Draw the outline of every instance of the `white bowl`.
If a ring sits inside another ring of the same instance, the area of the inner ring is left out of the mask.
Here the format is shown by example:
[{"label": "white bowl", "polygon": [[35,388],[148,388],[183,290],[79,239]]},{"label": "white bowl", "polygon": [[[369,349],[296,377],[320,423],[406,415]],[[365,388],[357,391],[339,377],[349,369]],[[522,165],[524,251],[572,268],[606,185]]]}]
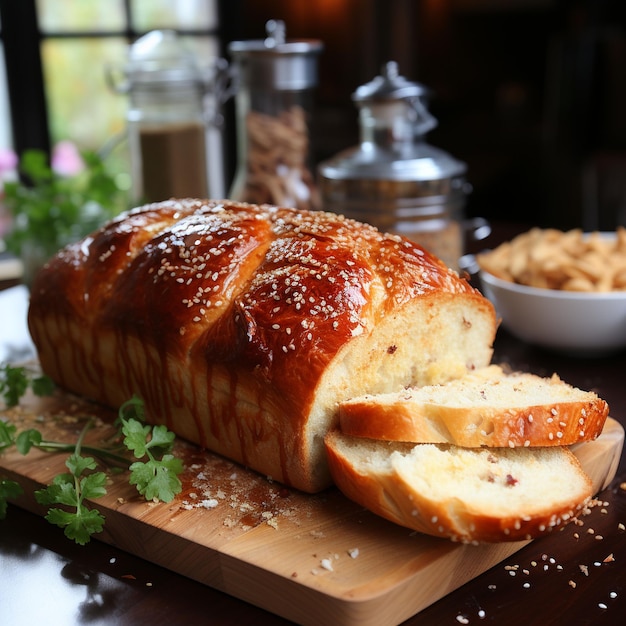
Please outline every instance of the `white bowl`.
[{"label": "white bowl", "polygon": [[554,350],[585,356],[600,355],[626,347],[626,291],[618,291],[603,293],[586,293],[537,288],[521,285],[501,279],[482,270],[479,274],[484,294],[493,302],[504,327],[513,335],[530,343]]}]

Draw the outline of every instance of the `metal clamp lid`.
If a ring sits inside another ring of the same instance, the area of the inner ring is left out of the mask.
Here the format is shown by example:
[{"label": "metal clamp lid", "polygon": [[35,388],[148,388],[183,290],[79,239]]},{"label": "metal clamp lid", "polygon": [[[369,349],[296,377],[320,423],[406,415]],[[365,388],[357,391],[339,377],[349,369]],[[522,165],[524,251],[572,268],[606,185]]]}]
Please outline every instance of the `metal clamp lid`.
[{"label": "metal clamp lid", "polygon": [[414,98],[422,98],[430,96],[430,90],[418,83],[410,81],[399,74],[398,64],[394,61],[389,61],[382,67],[381,74],[369,82],[361,86],[353,93],[352,98],[356,103],[374,101],[372,102],[391,101]]},{"label": "metal clamp lid", "polygon": [[278,20],[269,20],[266,24],[266,38],[261,40],[237,41],[229,43],[228,50],[240,72],[242,84],[281,90],[303,90],[317,85],[317,55],[324,49],[320,40],[286,40],[285,22]]}]

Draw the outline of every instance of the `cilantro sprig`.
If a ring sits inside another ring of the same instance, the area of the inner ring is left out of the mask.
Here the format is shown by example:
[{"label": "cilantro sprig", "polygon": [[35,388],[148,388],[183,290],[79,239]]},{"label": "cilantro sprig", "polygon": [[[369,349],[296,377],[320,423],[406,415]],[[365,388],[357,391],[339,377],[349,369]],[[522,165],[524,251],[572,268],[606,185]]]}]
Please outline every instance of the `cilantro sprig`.
[{"label": "cilantro sprig", "polygon": [[[62,528],[67,537],[82,545],[88,542],[92,535],[102,531],[106,520],[100,511],[88,503],[106,495],[107,473],[98,469],[98,462],[129,470],[129,483],[135,486],[139,494],[150,500],[169,502],[183,489],[178,476],[183,470],[182,461],[171,454],[176,436],[163,425],[152,426],[145,424],[144,402],[138,397],[133,397],[119,408],[115,435],[103,446],[85,445],[85,436],[94,423],[92,419],[88,420],[75,443],[69,443],[46,440],[39,429],[31,428],[19,432],[12,422],[0,420],[0,453],[13,446],[25,456],[34,448],[46,452],[69,452],[65,465],[69,472],[57,475],[49,485],[35,492],[35,498],[38,503],[49,507],[46,518],[49,522]],[[44,393],[52,387],[44,378],[32,378],[24,368],[4,366],[0,371],[0,392],[8,406],[15,406],[30,385],[36,393]],[[7,500],[19,497],[24,492],[17,482],[0,477],[0,520],[7,515]]]},{"label": "cilantro sprig", "polygon": [[[85,499],[96,499],[106,495],[106,475],[103,471],[87,473],[96,469],[97,465],[94,457],[81,457],[81,448],[83,439],[87,430],[87,425],[81,432],[74,451],[64,463],[70,472],[61,474],[54,477],[52,484],[35,492],[35,500],[42,505],[51,506],[45,518],[51,523],[63,528],[66,536],[82,546],[90,541],[91,535],[102,531],[106,519],[97,509],[86,507]],[[52,505],[62,505],[68,508],[60,508]]]}]

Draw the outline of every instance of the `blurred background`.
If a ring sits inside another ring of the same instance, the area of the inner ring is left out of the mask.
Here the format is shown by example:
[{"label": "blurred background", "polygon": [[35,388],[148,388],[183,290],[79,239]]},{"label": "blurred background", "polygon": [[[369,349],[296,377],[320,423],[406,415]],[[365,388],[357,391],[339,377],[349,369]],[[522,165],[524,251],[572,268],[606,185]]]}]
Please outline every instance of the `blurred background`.
[{"label": "blurred background", "polygon": [[[110,158],[123,179],[126,167],[124,142],[115,140],[123,135],[127,102],[109,88],[104,78],[107,64],[123,63],[129,44],[152,29],[175,28],[203,60],[226,57],[229,41],[263,38],[267,19],[284,19],[288,38],[310,38],[322,40],[312,151],[316,163],[358,142],[358,115],[350,94],[378,74],[384,62],[396,60],[401,74],[432,89],[430,110],[440,122],[427,139],[468,164],[467,178],[473,188],[466,207],[468,215],[563,228],[582,226],[607,229],[626,222],[626,3],[622,0],[182,0],[0,0],[0,147],[12,147],[18,154],[30,147],[48,150],[58,141],[69,139],[85,150],[113,147]],[[223,174],[227,188],[234,174],[237,150],[231,101],[224,108]]]}]

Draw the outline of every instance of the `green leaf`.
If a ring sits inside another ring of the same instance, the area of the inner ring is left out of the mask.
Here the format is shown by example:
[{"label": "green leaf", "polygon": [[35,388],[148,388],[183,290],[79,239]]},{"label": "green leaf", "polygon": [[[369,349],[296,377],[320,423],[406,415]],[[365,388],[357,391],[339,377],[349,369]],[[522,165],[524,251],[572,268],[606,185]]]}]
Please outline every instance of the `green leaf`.
[{"label": "green leaf", "polygon": [[29,382],[25,367],[18,367],[7,364],[0,368],[0,391],[8,407],[16,406],[28,388]]},{"label": "green leaf", "polygon": [[160,450],[162,455],[163,454],[170,452],[173,447],[175,439],[175,433],[168,431],[167,427],[163,425],[157,425],[152,428],[151,438],[145,447],[152,450],[156,448]]},{"label": "green leaf", "polygon": [[61,504],[72,507],[77,507],[79,503],[79,497],[76,491],[74,477],[69,474],[61,474],[54,477],[53,482],[45,488],[35,491],[35,497],[37,502],[42,505]]},{"label": "green leaf", "polygon": [[130,467],[131,474],[129,483],[137,487],[138,492],[148,500],[157,499],[164,502],[169,502],[182,490],[182,485],[177,476],[184,469],[181,460],[171,455],[165,455],[161,461],[151,460],[147,462],[135,462]]},{"label": "green leaf", "polygon": [[20,168],[22,173],[28,176],[33,183],[40,184],[49,181],[52,177],[52,172],[47,159],[45,152],[39,150],[31,149],[24,152],[21,158]]},{"label": "green leaf", "polygon": [[84,506],[80,506],[76,512],[72,513],[55,508],[51,509],[45,517],[49,522],[63,528],[65,536],[75,541],[77,544],[84,545],[90,541],[92,535],[102,531],[105,521],[104,517],[97,509],[89,509]]},{"label": "green leaf", "polygon": [[41,397],[48,396],[52,394],[56,386],[52,379],[47,376],[41,376],[33,379],[31,384],[33,392],[36,396]]},{"label": "green leaf", "polygon": [[15,441],[17,449],[22,455],[26,455],[32,447],[40,444],[43,438],[41,432],[35,429],[29,429],[19,433]]},{"label": "green leaf", "polygon": [[132,418],[128,420],[122,420],[122,432],[125,436],[124,441],[124,445],[138,458],[143,458],[146,454],[147,444],[146,440],[151,430],[151,427],[142,423],[135,419]]},{"label": "green leaf", "polygon": [[15,444],[16,430],[17,430],[15,425],[11,423],[0,420],[0,452],[6,448],[7,448]]},{"label": "green leaf", "polygon": [[96,468],[97,466],[94,458],[90,457],[83,457],[75,451],[74,453],[69,456],[65,463],[66,466],[70,471],[73,476],[77,477],[79,476],[88,469],[92,470]]},{"label": "green leaf", "polygon": [[84,477],[80,481],[80,486],[82,497],[82,499],[96,499],[104,496],[107,492],[105,487],[106,481],[106,474],[103,472],[97,472]]},{"label": "green leaf", "polygon": [[23,490],[17,482],[7,479],[0,479],[0,520],[5,519],[7,510],[7,500],[10,498],[15,498],[22,494]]}]

